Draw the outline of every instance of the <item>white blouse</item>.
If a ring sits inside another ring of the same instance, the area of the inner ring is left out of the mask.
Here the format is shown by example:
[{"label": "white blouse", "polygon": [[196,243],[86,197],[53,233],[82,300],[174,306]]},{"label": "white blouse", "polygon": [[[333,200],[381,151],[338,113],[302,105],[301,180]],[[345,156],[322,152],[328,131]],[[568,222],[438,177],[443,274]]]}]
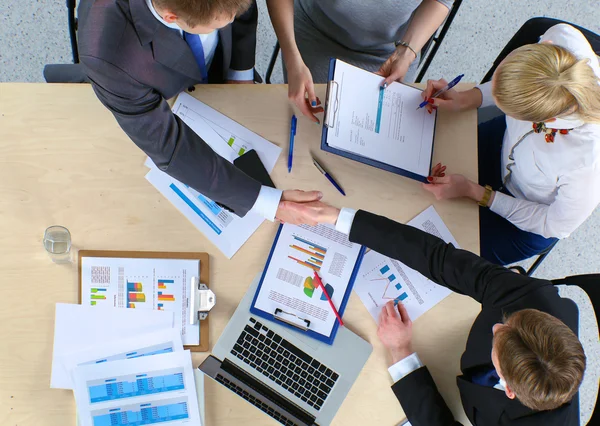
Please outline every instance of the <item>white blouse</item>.
[{"label": "white blouse", "polygon": [[[600,202],[600,124],[585,124],[574,114],[548,123],[548,127],[559,129],[573,129],[566,135],[556,134],[554,143],[546,143],[544,133],[533,133],[523,138],[532,128],[532,123],[518,120],[506,115],[506,129],[503,140],[502,157],[502,169],[505,186],[514,197],[497,192],[490,208],[519,228],[546,237],[566,238],[588,218]],[[579,59],[587,58],[595,74],[600,77],[600,63],[587,40],[580,31],[566,24],[560,24],[550,28],[539,41],[549,41],[570,51]],[[482,107],[494,105],[491,82],[476,86],[481,90],[483,98]],[[514,148],[513,160],[509,157]]]}]

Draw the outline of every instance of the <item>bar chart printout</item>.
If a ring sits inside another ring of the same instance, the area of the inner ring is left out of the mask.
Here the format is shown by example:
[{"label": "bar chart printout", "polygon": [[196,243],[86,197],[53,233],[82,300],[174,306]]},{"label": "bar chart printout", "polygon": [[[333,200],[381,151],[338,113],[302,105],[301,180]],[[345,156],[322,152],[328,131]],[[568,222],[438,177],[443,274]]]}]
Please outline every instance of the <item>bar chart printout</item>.
[{"label": "bar chart printout", "polygon": [[318,272],[321,268],[325,259],[325,255],[327,254],[327,248],[311,242],[296,235],[293,235],[294,244],[290,245],[291,253],[288,257],[299,264],[305,267]]},{"label": "bar chart printout", "polygon": [[81,270],[82,294],[90,298],[84,303],[94,306],[107,306],[119,308],[151,310],[161,310],[175,313],[175,326],[180,329],[184,345],[199,345],[199,324],[192,325],[185,319],[189,318],[189,306],[191,278],[199,274],[199,260],[175,259],[113,258],[105,257],[83,257]]},{"label": "bar chart printout", "polygon": [[165,424],[170,426],[189,425],[201,425],[193,368],[189,351],[180,351],[170,353],[138,358],[121,360],[93,365],[80,366],[73,370],[74,391],[79,419],[82,426],[135,426]]}]

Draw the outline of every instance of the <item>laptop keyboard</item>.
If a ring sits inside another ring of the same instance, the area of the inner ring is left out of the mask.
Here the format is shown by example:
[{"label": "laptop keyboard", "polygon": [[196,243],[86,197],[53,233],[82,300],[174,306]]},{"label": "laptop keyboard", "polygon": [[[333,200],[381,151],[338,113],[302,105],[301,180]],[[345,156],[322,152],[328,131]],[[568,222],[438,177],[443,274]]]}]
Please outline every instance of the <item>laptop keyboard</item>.
[{"label": "laptop keyboard", "polygon": [[297,397],[315,409],[320,410],[339,377],[339,375],[274,332],[253,318],[249,318],[248,322],[231,351],[232,354]]}]

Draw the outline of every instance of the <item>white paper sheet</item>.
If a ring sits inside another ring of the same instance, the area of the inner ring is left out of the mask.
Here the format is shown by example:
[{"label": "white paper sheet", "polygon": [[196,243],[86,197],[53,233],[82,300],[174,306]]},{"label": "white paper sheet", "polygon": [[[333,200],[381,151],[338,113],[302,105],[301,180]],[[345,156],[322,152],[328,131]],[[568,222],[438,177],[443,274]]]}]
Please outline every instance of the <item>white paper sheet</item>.
[{"label": "white paper sheet", "polygon": [[69,389],[72,383],[71,377],[64,366],[63,358],[74,352],[96,345],[100,342],[115,340],[134,336],[151,331],[171,329],[174,324],[174,317],[172,312],[109,308],[105,309],[96,309],[90,306],[57,303],[56,307],[53,358],[52,364],[51,387]]},{"label": "white paper sheet", "polygon": [[81,266],[82,280],[82,304],[97,307],[133,308],[143,310],[162,310],[175,312],[175,327],[180,330],[184,345],[198,345],[200,340],[200,324],[193,325],[189,324],[189,317],[191,278],[199,275],[199,260],[168,259],[106,258],[83,257]]},{"label": "white paper sheet", "polygon": [[111,340],[99,342],[95,345],[84,350],[68,354],[61,360],[70,376],[76,367],[84,365],[91,365],[127,359],[158,355],[160,354],[183,351],[183,346],[179,330],[172,328],[152,332],[113,341]]},{"label": "white paper sheet", "polygon": [[232,257],[264,221],[263,217],[251,211],[242,218],[222,208],[210,199],[202,195],[161,171],[150,161],[145,163],[152,168],[146,176],[147,180],[166,198],[200,231],[228,258]]},{"label": "white paper sheet", "polygon": [[281,148],[270,142],[186,93],[182,92],[178,97],[172,109],[175,114],[210,145],[212,149],[224,158],[232,162],[245,152],[254,148],[268,173],[272,171],[281,152]]},{"label": "white paper sheet", "polygon": [[272,314],[278,307],[285,312],[310,321],[309,329],[325,336],[330,336],[336,318],[321,289],[317,289],[313,279],[314,270],[318,272],[334,304],[338,310],[346,292],[361,246],[350,242],[345,234],[339,232],[329,225],[310,226],[285,224],[281,231],[255,305],[259,309]]},{"label": "white paper sheet", "polygon": [[328,111],[329,119],[333,120],[333,127],[328,132],[327,143],[331,146],[391,165],[424,176],[428,176],[431,163],[436,112],[429,114],[425,108],[415,110],[422,101],[421,90],[396,82],[392,83],[384,90],[380,90],[382,77],[348,64],[337,59],[334,78],[338,85],[331,89],[332,96],[338,95],[337,109],[335,113]]},{"label": "white paper sheet", "polygon": [[77,367],[74,371],[75,396],[79,418],[82,426],[114,426],[113,418],[122,419],[120,424],[147,425],[160,424],[197,426],[201,424],[190,351],[172,353]]},{"label": "white paper sheet", "polygon": [[[377,323],[382,308],[389,300],[400,301],[405,305],[410,318],[414,321],[450,294],[450,290],[431,281],[413,269],[396,260],[371,250],[364,255],[354,289]],[[407,224],[439,237],[458,248],[458,244],[434,208],[430,206]]]}]

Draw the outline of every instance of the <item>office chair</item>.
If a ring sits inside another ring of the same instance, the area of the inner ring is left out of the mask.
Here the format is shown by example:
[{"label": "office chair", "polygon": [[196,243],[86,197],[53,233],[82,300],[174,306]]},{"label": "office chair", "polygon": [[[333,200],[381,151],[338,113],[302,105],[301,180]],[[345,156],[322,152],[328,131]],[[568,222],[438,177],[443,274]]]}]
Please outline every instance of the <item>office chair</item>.
[{"label": "office chair", "polygon": [[[457,13],[462,2],[462,0],[455,0],[452,8],[443,24],[426,43],[421,50],[421,57],[419,63],[420,69],[416,78],[415,83],[420,83],[428,69],[449,29],[451,24]],[[271,77],[280,52],[280,43],[277,41],[274,47],[265,76],[265,80],[267,84],[271,84]]]},{"label": "office chair", "polygon": [[[596,54],[600,56],[600,35],[594,33],[577,25],[564,21],[551,18],[537,17],[529,20],[522,26],[503,49],[495,60],[492,66],[482,80],[481,84],[490,81],[497,67],[508,54],[517,48],[527,44],[533,44],[538,42],[540,37],[552,26],[562,23],[568,24],[576,28],[581,31],[590,43]],[[535,261],[527,271],[523,268],[519,266],[511,267],[523,274],[531,276],[544,260],[555,246],[557,241],[539,253]],[[496,106],[478,109],[478,122],[483,123],[495,117],[503,114]]]},{"label": "office chair", "polygon": [[[558,285],[577,286],[586,292],[592,304],[596,318],[596,319],[600,328],[600,274],[590,274],[586,275],[580,275],[572,276],[561,279],[552,280],[553,284]],[[591,417],[587,424],[590,425],[600,425],[600,406],[597,400]],[[599,353],[594,355],[599,356]],[[600,385],[599,387],[599,393],[600,391]]]}]

